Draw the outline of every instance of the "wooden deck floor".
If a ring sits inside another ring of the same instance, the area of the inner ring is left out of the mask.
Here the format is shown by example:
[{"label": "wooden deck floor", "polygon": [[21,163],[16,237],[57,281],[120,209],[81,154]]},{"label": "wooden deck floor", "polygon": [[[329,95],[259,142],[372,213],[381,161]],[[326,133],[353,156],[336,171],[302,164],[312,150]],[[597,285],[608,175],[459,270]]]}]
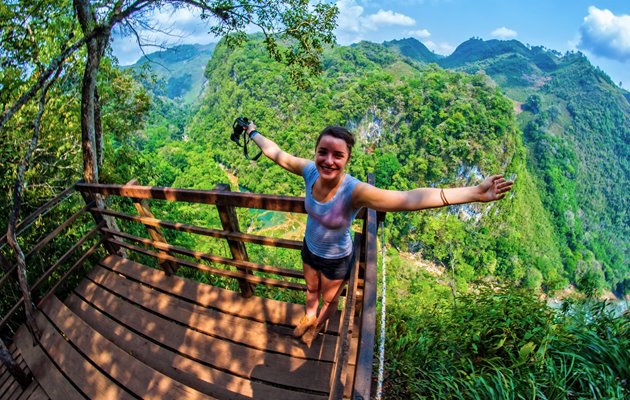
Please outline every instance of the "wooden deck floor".
[{"label": "wooden deck floor", "polygon": [[[63,303],[54,296],[44,303],[37,314],[37,322],[43,332],[37,347],[23,325],[15,336],[16,349],[34,375],[36,382],[26,391],[15,389],[13,398],[36,399],[182,399],[327,399],[339,326],[339,314],[332,317],[323,335],[309,348],[291,337],[292,328],[304,312],[304,306],[256,297],[245,300],[237,293],[173,276],[168,277],[162,272],[116,256],[108,256],[95,266],[88,276]],[[0,384],[16,385],[0,378]],[[351,354],[357,350],[352,345]]]}]

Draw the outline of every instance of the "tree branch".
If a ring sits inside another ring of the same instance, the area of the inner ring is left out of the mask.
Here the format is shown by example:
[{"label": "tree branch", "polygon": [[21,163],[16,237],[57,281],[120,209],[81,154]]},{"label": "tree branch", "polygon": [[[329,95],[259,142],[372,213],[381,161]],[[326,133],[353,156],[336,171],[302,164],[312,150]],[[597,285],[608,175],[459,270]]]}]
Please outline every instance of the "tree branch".
[{"label": "tree branch", "polygon": [[9,221],[7,233],[7,242],[12,249],[17,263],[17,269],[18,281],[24,300],[24,307],[26,315],[27,324],[33,335],[39,337],[40,331],[35,320],[33,313],[33,306],[27,277],[25,256],[17,240],[16,228],[21,206],[21,197],[24,187],[25,173],[29,166],[33,154],[37,146],[41,128],[41,119],[45,110],[46,96],[49,88],[59,75],[64,68],[60,67],[56,70],[52,79],[46,81],[43,86],[40,94],[39,109],[33,122],[33,135],[31,141],[24,158],[20,163],[18,167],[16,181],[13,194],[13,206]]},{"label": "tree branch", "polygon": [[89,37],[84,37],[76,42],[71,46],[65,49],[50,65],[40,76],[36,83],[32,86],[9,108],[3,112],[0,121],[0,131],[1,131],[5,123],[11,119],[15,113],[21,109],[28,101],[32,99],[43,86],[46,85],[52,75],[57,71],[61,70],[63,66],[63,62],[72,54],[85,44]]}]

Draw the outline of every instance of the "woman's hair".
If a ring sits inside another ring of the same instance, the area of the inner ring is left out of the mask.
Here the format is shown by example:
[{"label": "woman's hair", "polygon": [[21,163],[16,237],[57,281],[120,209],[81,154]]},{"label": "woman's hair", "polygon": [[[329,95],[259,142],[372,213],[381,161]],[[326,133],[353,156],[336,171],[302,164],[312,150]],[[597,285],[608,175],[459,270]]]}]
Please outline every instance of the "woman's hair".
[{"label": "woman's hair", "polygon": [[349,152],[349,157],[352,153],[352,149],[355,143],[355,139],[353,135],[350,131],[345,128],[337,126],[328,126],[321,132],[317,139],[316,144],[316,149],[319,144],[323,136],[330,136],[344,140],[346,142]]}]

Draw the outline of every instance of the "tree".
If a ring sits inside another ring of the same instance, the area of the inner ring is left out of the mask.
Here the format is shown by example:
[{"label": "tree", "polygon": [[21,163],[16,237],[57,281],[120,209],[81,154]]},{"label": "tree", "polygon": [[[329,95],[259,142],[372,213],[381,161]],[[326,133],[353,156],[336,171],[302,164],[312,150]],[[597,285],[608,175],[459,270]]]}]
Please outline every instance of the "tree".
[{"label": "tree", "polygon": [[[221,0],[185,0],[177,1],[155,0],[72,0],[51,2],[40,0],[3,0],[0,4],[0,90],[0,137],[4,141],[12,127],[8,126],[17,115],[17,126],[29,125],[23,131],[32,131],[32,137],[15,173],[16,177],[7,232],[7,238],[17,261],[18,276],[23,294],[27,321],[32,331],[39,334],[32,314],[24,255],[17,241],[16,228],[20,213],[21,199],[32,157],[38,145],[47,96],[65,73],[83,59],[82,49],[85,45],[85,54],[81,96],[81,139],[83,159],[83,177],[86,182],[98,182],[100,165],[103,159],[103,127],[97,80],[101,62],[106,53],[113,29],[118,26],[130,33],[136,33],[136,26],[146,26],[148,12],[167,4],[177,7],[198,7],[205,19],[213,20],[208,30],[218,36],[225,36],[228,44],[237,45],[246,40],[245,28],[250,25],[258,26],[263,32],[268,51],[275,59],[293,67],[293,76],[298,79],[306,73],[319,71],[319,56],[325,44],[332,44],[337,10],[335,6],[321,3],[312,5],[306,0],[239,0],[228,2]],[[36,105],[31,104],[35,98],[40,98]],[[31,124],[23,121],[33,120]]]}]

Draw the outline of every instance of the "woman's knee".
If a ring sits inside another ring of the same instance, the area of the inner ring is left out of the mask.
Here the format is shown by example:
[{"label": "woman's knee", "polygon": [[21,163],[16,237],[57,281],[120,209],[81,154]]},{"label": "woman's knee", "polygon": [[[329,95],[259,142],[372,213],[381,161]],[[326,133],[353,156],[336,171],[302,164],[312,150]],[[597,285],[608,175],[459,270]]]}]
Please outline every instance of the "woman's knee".
[{"label": "woman's knee", "polygon": [[306,288],[307,292],[312,294],[314,293],[318,293],[319,291],[319,284],[317,283],[311,282],[310,284],[307,280],[306,284]]}]

